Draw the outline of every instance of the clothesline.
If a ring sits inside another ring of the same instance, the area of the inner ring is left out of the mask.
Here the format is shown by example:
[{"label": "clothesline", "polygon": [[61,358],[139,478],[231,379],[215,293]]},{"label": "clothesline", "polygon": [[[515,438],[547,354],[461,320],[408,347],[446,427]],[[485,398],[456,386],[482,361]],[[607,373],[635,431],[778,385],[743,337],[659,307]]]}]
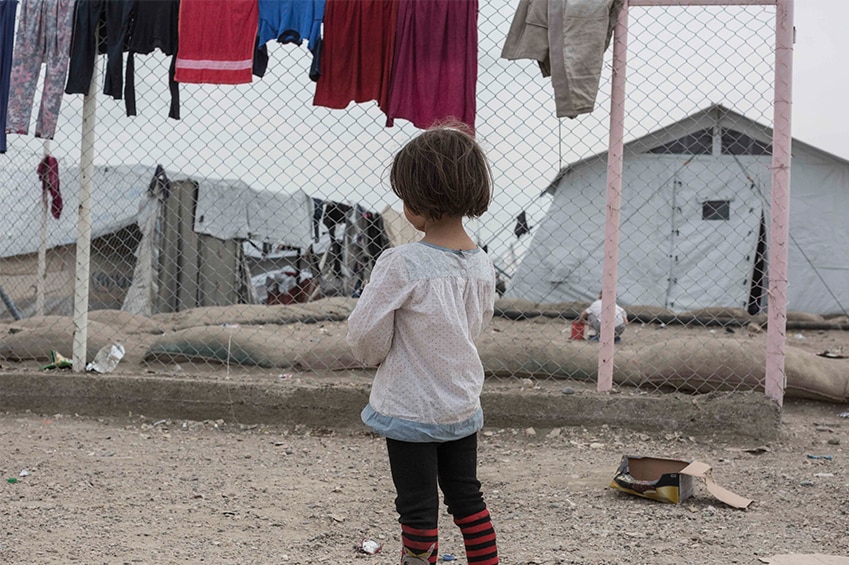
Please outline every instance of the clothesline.
[{"label": "clothesline", "polygon": [[[0,152],[5,152],[5,132],[28,135],[35,92],[42,64],[46,63],[44,90],[34,136],[52,140],[64,94],[88,94],[98,53],[107,56],[102,94],[125,102],[127,116],[136,116],[135,57],[158,51],[171,58],[168,79],[171,100],[168,116],[180,120],[179,84],[245,84],[264,77],[269,63],[267,42],[301,45],[306,41],[312,59],[308,74],[316,84],[312,105],[345,110],[350,104],[375,101],[386,117],[387,128],[401,118],[422,129],[451,118],[475,127],[478,62],[478,0],[388,0],[377,2],[338,0],[53,0],[20,0],[21,12],[16,35],[14,28],[17,0],[0,0],[0,117],[6,126],[0,133]],[[502,52],[502,59],[536,59],[544,76],[551,76],[559,118],[593,111],[603,58],[622,0],[520,0]]]}]

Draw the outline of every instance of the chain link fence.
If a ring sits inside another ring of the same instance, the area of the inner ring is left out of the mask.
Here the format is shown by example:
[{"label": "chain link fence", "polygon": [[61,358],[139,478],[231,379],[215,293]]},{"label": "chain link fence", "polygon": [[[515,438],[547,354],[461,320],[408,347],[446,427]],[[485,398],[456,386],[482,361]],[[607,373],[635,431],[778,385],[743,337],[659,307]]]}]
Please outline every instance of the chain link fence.
[{"label": "chain link fence", "polygon": [[[122,343],[126,352],[116,371],[256,371],[275,376],[315,370],[358,368],[344,344],[345,320],[382,249],[416,239],[388,185],[387,170],[394,152],[419,131],[403,119],[390,128],[376,102],[349,105],[344,111],[312,105],[316,84],[308,77],[313,56],[305,46],[269,42],[266,74],[247,85],[179,85],[180,120],[171,119],[170,58],[158,52],[134,58],[137,116],[127,117],[124,102],[102,95],[103,61],[98,65],[87,359],[109,344]],[[775,6],[631,7],[630,20],[618,296],[629,320],[616,349],[615,382],[651,390],[746,390],[763,386],[772,110],[775,49]],[[500,294],[496,316],[479,346],[491,378],[596,379],[599,352],[592,327],[575,324],[601,288],[612,52],[606,51],[595,110],[574,119],[556,119],[552,83],[532,60],[504,60],[500,54],[518,6],[514,0],[480,1],[476,132],[492,163],[495,191],[490,213],[466,227],[496,262]],[[6,306],[0,354],[11,360],[39,362],[71,356],[83,96],[65,95],[54,140],[48,149],[40,138],[10,134],[0,171],[7,208],[0,243],[0,284]],[[57,195],[42,197],[37,168],[47,149],[58,159],[63,208],[58,218],[49,213]],[[808,322],[829,323],[822,315],[847,313],[827,296],[822,301],[797,298],[790,308],[804,312]]]}]

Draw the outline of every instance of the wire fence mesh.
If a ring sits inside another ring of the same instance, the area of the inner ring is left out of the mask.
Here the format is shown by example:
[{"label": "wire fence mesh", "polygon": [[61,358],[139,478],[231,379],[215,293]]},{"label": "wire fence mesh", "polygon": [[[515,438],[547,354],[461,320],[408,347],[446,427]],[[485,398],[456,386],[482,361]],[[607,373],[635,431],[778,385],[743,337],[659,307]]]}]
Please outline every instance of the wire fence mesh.
[{"label": "wire fence mesh", "polygon": [[[388,186],[387,169],[393,154],[419,130],[403,119],[389,127],[377,102],[353,103],[342,111],[312,104],[316,86],[309,76],[313,56],[307,47],[269,42],[265,76],[241,85],[179,84],[180,120],[171,119],[170,58],[159,52],[133,56],[137,115],[128,118],[124,102],[102,94],[105,62],[98,62],[87,358],[104,346],[122,342],[127,353],[118,370],[172,371],[188,362],[201,370],[255,368],[272,373],[358,367],[344,344],[345,320],[382,249],[417,239]],[[751,389],[763,385],[764,334],[775,24],[775,6],[631,7],[618,295],[629,319],[616,350],[616,382],[644,388],[695,391]],[[466,227],[497,264],[500,294],[496,318],[479,345],[486,369],[493,378],[595,378],[598,350],[592,342],[594,321],[572,325],[599,295],[601,276],[612,53],[605,52],[595,110],[574,119],[557,119],[552,84],[534,60],[506,60],[500,56],[519,3],[512,0],[491,0],[479,4],[476,133],[492,164],[495,189],[490,213]],[[0,166],[7,208],[0,245],[0,280],[6,305],[2,318],[16,333],[4,333],[2,352],[7,359],[44,361],[53,350],[70,357],[80,179],[82,95],[65,95],[50,152],[58,159],[63,209],[57,218],[47,213],[58,195],[42,196],[37,168],[46,151],[41,139],[11,133]],[[798,299],[792,307],[814,315],[847,313],[839,303]]]}]

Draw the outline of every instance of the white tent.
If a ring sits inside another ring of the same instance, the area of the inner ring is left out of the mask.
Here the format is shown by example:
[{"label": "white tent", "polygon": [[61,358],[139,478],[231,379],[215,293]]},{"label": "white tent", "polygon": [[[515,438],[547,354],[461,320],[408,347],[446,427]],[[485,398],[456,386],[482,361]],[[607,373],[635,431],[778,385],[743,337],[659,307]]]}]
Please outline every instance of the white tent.
[{"label": "white tent", "polygon": [[[717,104],[625,145],[617,294],[621,304],[662,306],[678,312],[707,307],[739,307],[754,312],[766,307],[765,291],[768,260],[764,244],[768,235],[771,177],[771,129]],[[788,309],[821,314],[847,314],[849,300],[849,162],[794,139],[791,186]],[[606,182],[606,154],[599,154],[564,167],[544,192],[554,196],[546,217],[535,233],[533,241],[506,295],[542,303],[593,300],[601,286]]]}]

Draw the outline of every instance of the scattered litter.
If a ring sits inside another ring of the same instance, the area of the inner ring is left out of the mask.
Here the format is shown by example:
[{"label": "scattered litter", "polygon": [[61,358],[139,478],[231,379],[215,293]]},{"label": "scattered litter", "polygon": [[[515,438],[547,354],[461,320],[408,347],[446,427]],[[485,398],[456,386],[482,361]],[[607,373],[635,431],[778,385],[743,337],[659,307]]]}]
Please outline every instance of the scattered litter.
[{"label": "scattered litter", "polygon": [[20,477],[25,477],[31,475],[31,471],[30,471],[27,469],[23,469],[19,474]]},{"label": "scattered litter", "polygon": [[794,337],[795,338],[799,340],[803,340],[807,338],[802,334],[795,334]]},{"label": "scattered litter", "polygon": [[225,323],[221,325],[222,327],[231,328],[240,328],[240,326],[239,324],[231,323]]},{"label": "scattered litter", "polygon": [[363,538],[357,548],[361,553],[369,555],[374,555],[380,552],[383,546],[378,542],[374,540]]},{"label": "scattered litter", "polygon": [[562,389],[562,394],[566,395],[570,395],[575,394],[575,389],[567,386]]},{"label": "scattered litter", "polygon": [[834,348],[825,350],[825,351],[815,354],[818,356],[831,359],[845,359],[846,357],[843,353],[843,346]]},{"label": "scattered litter", "polygon": [[18,479],[13,477],[6,479],[7,483],[13,484],[18,483]]},{"label": "scattered litter", "polygon": [[840,418],[849,418],[849,411],[845,412],[843,412],[838,414],[837,416]]},{"label": "scattered litter", "polygon": [[697,461],[690,462],[682,460],[632,456],[624,456],[609,487],[628,493],[655,500],[677,504],[692,496],[694,489],[694,479],[700,479],[714,497],[734,508],[746,509],[752,501],[736,494],[720,486],[713,480],[710,466],[705,463]]},{"label": "scattered litter", "polygon": [[799,484],[804,487],[810,487],[814,486],[814,482],[809,480],[801,480]]},{"label": "scattered litter", "polygon": [[814,474],[814,477],[821,478],[825,478],[832,477],[835,475],[832,473],[818,473]]},{"label": "scattered litter", "polygon": [[73,364],[72,360],[67,358],[63,356],[55,350],[50,350],[50,363],[47,365],[41,367],[42,370],[55,369],[59,369],[72,368]]},{"label": "scattered litter", "polygon": [[293,378],[294,375],[291,373],[284,373],[279,375],[279,378],[283,380],[287,380]]},{"label": "scattered litter", "polygon": [[455,561],[456,557],[452,554],[444,554],[441,556],[441,560],[446,562],[451,561]]},{"label": "scattered litter", "polygon": [[125,354],[125,348],[121,343],[114,344],[105,346],[99,350],[92,362],[88,363],[85,367],[86,371],[92,371],[103,374],[113,371]]},{"label": "scattered litter", "polygon": [[808,453],[807,458],[813,460],[825,460],[832,461],[834,456],[830,455],[813,455],[809,454]]}]

